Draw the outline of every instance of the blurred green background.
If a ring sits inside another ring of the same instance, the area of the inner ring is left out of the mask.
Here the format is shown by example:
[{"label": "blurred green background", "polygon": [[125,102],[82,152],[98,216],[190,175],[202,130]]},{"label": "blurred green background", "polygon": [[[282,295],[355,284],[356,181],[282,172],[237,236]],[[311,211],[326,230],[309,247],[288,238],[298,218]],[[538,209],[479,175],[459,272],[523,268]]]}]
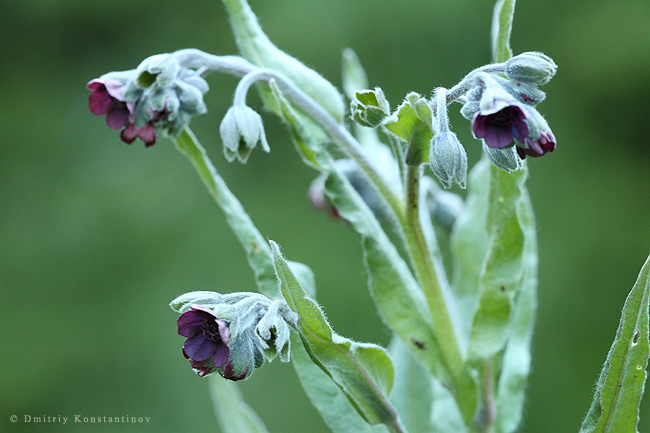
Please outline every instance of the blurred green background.
[{"label": "blurred green background", "polygon": [[[254,290],[254,284],[243,253],[187,161],[164,139],[148,150],[139,141],[128,147],[88,109],[85,82],[110,70],[130,69],[151,54],[193,46],[221,55],[237,51],[220,1],[124,0],[4,0],[0,6],[0,123],[2,153],[0,160],[0,432],[155,432],[218,431],[205,381],[195,376],[181,354],[182,338],[176,334],[176,315],[166,305],[174,296],[189,290]],[[650,248],[650,149],[647,137],[650,89],[650,2],[643,0],[568,2],[561,0],[519,0],[512,40],[514,51],[541,50],[559,64],[559,74],[545,89],[549,98],[540,106],[559,141],[556,152],[530,162],[530,189],[537,217],[540,249],[539,312],[533,348],[534,362],[522,432],[576,432],[591,400],[592,387],[613,338],[623,303]],[[469,70],[488,61],[492,2],[484,0],[426,1],[250,0],[274,43],[315,68],[340,87],[340,52],[352,46],[367,69],[371,85],[382,86],[394,107],[411,89],[427,95],[436,85],[451,86]],[[247,166],[225,163],[218,138],[218,125],[231,100],[235,78],[212,75],[207,101],[210,112],[194,121],[192,126],[265,236],[278,241],[289,258],[309,264],[316,273],[320,301],[338,333],[355,339],[387,343],[389,336],[377,318],[367,293],[357,238],[350,228],[312,210],[304,196],[314,173],[302,165],[281,125],[273,116],[264,116],[272,153],[255,152]],[[319,433],[328,431],[301,391],[290,365],[276,362],[256,371],[240,388],[273,433]],[[133,425],[43,424],[25,423],[23,416],[149,416],[151,423]],[[470,151],[471,164],[477,160],[479,144],[471,139],[468,122],[454,114],[454,129]],[[650,430],[650,404],[643,405],[641,431]],[[17,424],[9,423],[11,413],[20,417]]]}]

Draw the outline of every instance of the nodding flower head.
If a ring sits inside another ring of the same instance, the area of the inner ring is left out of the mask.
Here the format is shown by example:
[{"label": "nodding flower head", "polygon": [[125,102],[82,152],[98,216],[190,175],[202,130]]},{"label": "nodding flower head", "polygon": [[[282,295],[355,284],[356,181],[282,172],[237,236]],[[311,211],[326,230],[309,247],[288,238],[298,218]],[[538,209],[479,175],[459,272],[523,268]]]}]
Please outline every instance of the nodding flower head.
[{"label": "nodding flower head", "polygon": [[121,129],[120,139],[129,145],[138,137],[149,147],[157,141],[159,132],[165,136],[176,137],[189,122],[191,117],[205,112],[206,108],[202,98],[209,88],[197,70],[181,67],[172,54],[154,56],[142,62],[138,69],[126,71],[112,72],[90,81],[86,87],[92,91],[89,97],[89,107],[91,112],[97,115],[106,116],[107,125],[112,129]]},{"label": "nodding flower head", "polygon": [[290,344],[290,336],[289,325],[296,327],[297,317],[288,307],[284,301],[273,301],[262,295],[254,293],[240,292],[221,295],[213,292],[190,292],[176,298],[170,305],[176,311],[182,313],[177,321],[178,333],[186,338],[182,351],[185,358],[190,360],[190,364],[201,377],[217,372],[224,378],[235,381],[245,379],[251,376],[254,370],[262,365],[265,359],[272,361],[277,355],[284,362],[289,362]]},{"label": "nodding flower head", "polygon": [[153,121],[149,121],[139,127],[135,126],[135,103],[125,99],[125,91],[129,80],[135,78],[135,71],[123,71],[125,72],[110,73],[89,82],[86,87],[92,91],[89,97],[89,108],[92,113],[99,116],[106,116],[107,126],[112,129],[122,129],[120,136],[125,143],[130,144],[137,138],[141,139],[147,147],[152,145],[156,142],[157,138]]}]

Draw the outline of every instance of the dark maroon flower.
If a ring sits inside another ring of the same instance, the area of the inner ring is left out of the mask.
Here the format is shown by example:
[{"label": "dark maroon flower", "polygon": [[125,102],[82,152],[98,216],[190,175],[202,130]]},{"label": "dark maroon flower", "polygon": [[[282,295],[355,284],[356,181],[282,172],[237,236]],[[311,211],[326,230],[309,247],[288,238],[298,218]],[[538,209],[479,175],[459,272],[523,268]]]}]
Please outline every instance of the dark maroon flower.
[{"label": "dark maroon flower", "polygon": [[204,376],[210,373],[215,369],[222,367],[228,363],[230,352],[228,345],[230,334],[227,322],[218,318],[212,310],[198,305],[192,305],[190,310],[182,314],[177,320],[178,334],[188,338],[183,347],[183,354],[190,362],[192,367],[198,370],[198,376]]},{"label": "dark maroon flower", "polygon": [[516,103],[494,98],[486,109],[480,109],[474,114],[472,122],[472,129],[476,138],[483,138],[487,146],[494,148],[505,148],[513,145],[515,139],[523,142],[529,133],[529,127],[526,121],[526,115],[520,106]]},{"label": "dark maroon flower", "polygon": [[556,138],[550,129],[539,134],[538,138],[534,140],[530,137],[525,140],[526,148],[517,145],[517,152],[521,159],[525,159],[527,155],[533,157],[537,157],[542,156],[548,152],[552,152],[556,146]]},{"label": "dark maroon flower", "polygon": [[153,120],[149,121],[142,127],[136,127],[134,120],[134,103],[126,101],[124,95],[126,84],[119,81],[108,78],[99,78],[90,81],[86,87],[92,91],[89,97],[89,108],[92,113],[99,116],[106,116],[106,120],[107,126],[112,129],[122,129],[120,137],[123,142],[130,144],[138,137],[144,142],[146,147],[153,145],[157,140]]}]

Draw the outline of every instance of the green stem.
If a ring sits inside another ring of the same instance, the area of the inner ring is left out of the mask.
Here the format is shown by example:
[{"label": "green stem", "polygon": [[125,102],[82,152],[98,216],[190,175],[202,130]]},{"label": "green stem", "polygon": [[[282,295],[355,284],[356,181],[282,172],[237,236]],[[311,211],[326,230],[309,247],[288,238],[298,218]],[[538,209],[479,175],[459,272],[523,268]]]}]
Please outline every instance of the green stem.
[{"label": "green stem", "polygon": [[177,149],[188,158],[215,201],[224,213],[228,224],[246,252],[249,262],[255,274],[256,281],[260,292],[272,298],[278,298],[279,294],[271,250],[266,240],[257,229],[239,201],[229,189],[224,181],[220,176],[205,151],[189,128],[186,128],[175,140]]},{"label": "green stem", "polygon": [[463,366],[463,357],[458,343],[459,341],[449,307],[453,305],[451,295],[446,293],[438,278],[429,248],[426,241],[421,224],[419,206],[421,166],[407,166],[407,204],[405,217],[401,223],[415,270],[419,281],[426,298],[431,315],[435,334],[448,367],[454,379],[458,380]]}]

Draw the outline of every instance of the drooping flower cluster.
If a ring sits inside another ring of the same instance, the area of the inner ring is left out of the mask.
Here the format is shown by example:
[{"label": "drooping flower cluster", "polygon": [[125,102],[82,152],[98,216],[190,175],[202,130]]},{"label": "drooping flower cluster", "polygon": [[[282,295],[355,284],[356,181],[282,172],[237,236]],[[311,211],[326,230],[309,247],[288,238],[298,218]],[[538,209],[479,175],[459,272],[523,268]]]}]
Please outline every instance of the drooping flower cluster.
[{"label": "drooping flower cluster", "polygon": [[206,112],[203,96],[209,87],[198,71],[181,66],[173,54],[163,54],[150,57],[142,62],[137,69],[125,71],[111,72],[89,82],[86,87],[93,92],[89,95],[89,108],[92,113],[101,116],[106,116],[106,122],[110,129],[121,129],[120,137],[123,142],[130,144],[137,138],[141,139],[147,147],[152,146],[157,140],[159,134],[172,137],[176,137],[188,123],[191,117]]},{"label": "drooping flower cluster", "polygon": [[265,359],[271,361],[277,356],[284,362],[289,361],[290,341],[289,326],[295,326],[297,318],[284,301],[273,301],[262,295],[254,293],[234,293],[222,295],[214,292],[199,291],[187,293],[178,297],[170,303],[170,307],[181,314],[177,320],[178,334],[186,338],[182,350],[184,358],[189,359],[191,367],[202,377],[217,372],[224,378],[235,381],[248,378],[254,370],[262,365]]},{"label": "drooping flower cluster", "polygon": [[551,59],[540,53],[524,53],[505,62],[501,74],[483,72],[479,74],[475,86],[466,94],[466,101],[461,111],[464,116],[472,121],[472,130],[476,138],[481,138],[488,147],[494,149],[503,149],[515,146],[518,156],[523,160],[527,156],[538,157],[554,150],[556,146],[556,138],[543,117],[534,107],[546,97],[536,86],[548,83],[556,71],[556,65]]}]

